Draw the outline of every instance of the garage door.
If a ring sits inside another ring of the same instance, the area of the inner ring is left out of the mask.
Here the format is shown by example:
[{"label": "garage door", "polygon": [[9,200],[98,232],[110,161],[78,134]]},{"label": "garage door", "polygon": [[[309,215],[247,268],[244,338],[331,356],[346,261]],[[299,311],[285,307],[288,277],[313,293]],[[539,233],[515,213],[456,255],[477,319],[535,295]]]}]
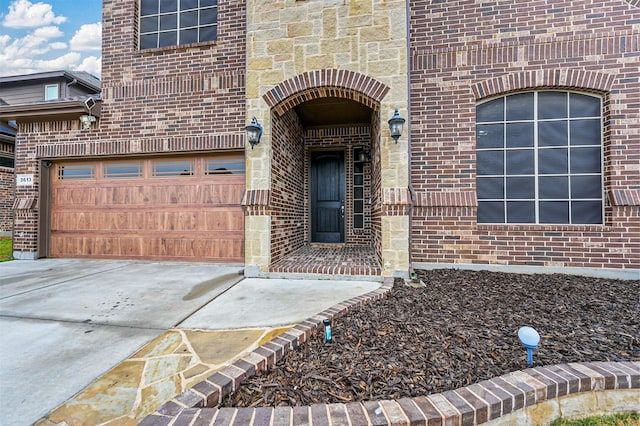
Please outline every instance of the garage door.
[{"label": "garage door", "polygon": [[241,203],[245,185],[243,154],[226,154],[209,157],[134,159],[82,162],[60,162],[53,166],[49,256],[54,257],[91,257],[223,261],[242,262],[244,254],[244,218]]}]

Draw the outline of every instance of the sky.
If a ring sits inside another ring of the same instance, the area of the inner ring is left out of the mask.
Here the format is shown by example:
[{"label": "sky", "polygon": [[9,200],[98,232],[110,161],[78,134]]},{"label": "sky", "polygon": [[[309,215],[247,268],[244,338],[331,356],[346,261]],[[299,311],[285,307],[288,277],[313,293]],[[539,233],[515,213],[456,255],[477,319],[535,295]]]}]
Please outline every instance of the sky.
[{"label": "sky", "polygon": [[102,0],[0,0],[0,76],[9,76],[59,70],[86,71],[98,77],[101,75],[101,26]]}]

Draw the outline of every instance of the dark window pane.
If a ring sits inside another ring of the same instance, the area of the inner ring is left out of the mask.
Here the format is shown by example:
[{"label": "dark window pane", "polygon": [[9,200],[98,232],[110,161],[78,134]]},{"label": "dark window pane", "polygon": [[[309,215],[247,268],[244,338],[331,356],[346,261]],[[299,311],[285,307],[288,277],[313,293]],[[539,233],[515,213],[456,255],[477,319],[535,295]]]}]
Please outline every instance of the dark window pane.
[{"label": "dark window pane", "polygon": [[355,162],[354,165],[354,173],[363,173],[363,163],[359,162]]},{"label": "dark window pane", "polygon": [[494,178],[480,177],[477,180],[477,195],[479,199],[500,199],[504,198],[504,179],[501,177]]},{"label": "dark window pane", "polygon": [[170,32],[160,33],[159,36],[159,47],[172,46],[176,45],[177,43],[177,33],[176,31],[172,31]]},{"label": "dark window pane", "polygon": [[160,30],[167,30],[176,29],[177,27],[177,14],[171,14],[167,15],[162,15],[160,18]]},{"label": "dark window pane", "polygon": [[153,167],[153,176],[190,176],[194,174],[194,161],[155,161]]},{"label": "dark window pane", "polygon": [[561,118],[567,118],[567,92],[557,92],[549,91],[547,92],[540,92],[538,95],[538,119]]},{"label": "dark window pane", "polygon": [[158,18],[157,16],[154,16],[150,17],[146,17],[141,19],[140,22],[140,32],[142,33],[153,32],[158,31]]},{"label": "dark window pane", "polygon": [[539,223],[565,224],[569,223],[569,202],[539,202]]},{"label": "dark window pane", "polygon": [[504,121],[504,99],[503,97],[478,105],[476,109],[476,118],[477,122],[485,122]]},{"label": "dark window pane", "polygon": [[568,150],[565,148],[556,148],[552,149],[538,149],[538,168],[539,174],[566,174],[568,171]]},{"label": "dark window pane", "polygon": [[187,44],[194,43],[198,42],[198,30],[199,29],[195,28],[194,29],[182,30],[180,32],[180,44]]},{"label": "dark window pane", "polygon": [[571,145],[601,145],[601,134],[600,119],[595,119],[593,120],[579,120],[570,122],[571,142],[570,140]]},{"label": "dark window pane", "polygon": [[507,162],[506,167],[506,175],[513,175],[534,174],[534,150],[513,150],[511,151],[507,151],[506,158]]},{"label": "dark window pane", "polygon": [[538,122],[538,145],[542,147],[547,146],[568,146],[568,121],[555,121],[553,122]]},{"label": "dark window pane", "polygon": [[363,185],[363,176],[361,175],[354,175],[354,185]]},{"label": "dark window pane", "polygon": [[586,148],[571,148],[570,152],[571,160],[570,172],[573,174],[582,173],[601,173],[601,152],[599,147],[590,147]]},{"label": "dark window pane", "polygon": [[200,14],[199,23],[201,25],[215,24],[217,21],[217,8],[211,8],[209,9],[204,9],[200,10]]},{"label": "dark window pane", "polygon": [[147,35],[141,35],[140,38],[140,49],[144,49],[155,48],[157,47],[158,35],[156,34],[149,34]]},{"label": "dark window pane", "polygon": [[211,41],[215,41],[217,38],[217,26],[213,25],[215,26],[201,27],[200,30],[199,42]]},{"label": "dark window pane", "polygon": [[363,220],[363,215],[355,215],[354,218],[354,227],[357,228],[362,228],[364,227]]},{"label": "dark window pane", "polygon": [[60,166],[58,169],[58,178],[61,179],[73,180],[78,179],[93,179],[95,176],[94,169],[94,165],[67,165],[65,166]]},{"label": "dark window pane", "polygon": [[478,125],[476,129],[477,131],[477,147],[482,149],[483,148],[500,148],[504,147],[504,124],[487,124],[485,125]]},{"label": "dark window pane", "polygon": [[507,127],[506,147],[510,148],[517,147],[532,147],[534,143],[534,123],[509,123]]},{"label": "dark window pane", "polygon": [[504,173],[503,168],[504,168],[503,151],[481,151],[477,152],[477,175],[500,175]]},{"label": "dark window pane", "polygon": [[193,9],[198,8],[198,0],[179,0],[181,1],[180,8],[182,10]]},{"label": "dark window pane", "polygon": [[570,93],[570,117],[598,117],[601,115],[600,98],[591,96],[574,93]]},{"label": "dark window pane", "polygon": [[506,182],[506,199],[535,199],[535,177],[507,177]]},{"label": "dark window pane", "polygon": [[551,176],[547,177],[539,177],[539,199],[569,199],[568,181],[568,177],[564,176]]},{"label": "dark window pane", "polygon": [[193,27],[198,25],[198,11],[191,11],[189,12],[184,12],[180,14],[180,28]]},{"label": "dark window pane", "polygon": [[143,16],[147,15],[156,14],[158,13],[158,8],[159,0],[141,0],[140,5],[140,15]]},{"label": "dark window pane", "polygon": [[601,176],[599,175],[593,175],[589,176],[571,176],[571,194],[572,198],[596,198],[600,199],[602,197]]},{"label": "dark window pane", "polygon": [[507,223],[535,223],[535,202],[512,201],[507,203]]},{"label": "dark window pane", "polygon": [[573,224],[602,224],[602,203],[599,201],[575,201],[571,203],[571,220]]},{"label": "dark window pane", "polygon": [[173,12],[177,11],[177,4],[178,0],[161,0],[160,8],[160,12],[163,13]]},{"label": "dark window pane", "polygon": [[0,167],[14,168],[15,166],[15,159],[13,158],[6,157],[0,156]]},{"label": "dark window pane", "polygon": [[217,0],[200,0],[200,6],[203,7],[213,6],[217,5]]},{"label": "dark window pane", "polygon": [[363,188],[361,187],[355,187],[354,190],[354,199],[360,199],[364,198],[363,193]]},{"label": "dark window pane", "polygon": [[477,219],[478,223],[505,223],[504,216],[504,202],[479,202],[477,212]]},{"label": "dark window pane", "polygon": [[361,200],[357,200],[355,201],[354,202],[354,212],[357,213],[363,213],[363,201]]},{"label": "dark window pane", "polygon": [[533,111],[534,101],[534,93],[525,93],[523,94],[512,95],[506,97],[506,117],[507,121],[522,120],[532,120],[534,117]]}]

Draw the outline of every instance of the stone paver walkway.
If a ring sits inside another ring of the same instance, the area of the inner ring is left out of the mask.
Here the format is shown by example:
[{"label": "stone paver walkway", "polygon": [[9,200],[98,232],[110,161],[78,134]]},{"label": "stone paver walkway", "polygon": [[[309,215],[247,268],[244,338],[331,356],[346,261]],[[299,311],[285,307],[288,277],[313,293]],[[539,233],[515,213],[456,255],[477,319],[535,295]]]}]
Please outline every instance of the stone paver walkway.
[{"label": "stone paver walkway", "polygon": [[166,332],[152,341],[135,354],[105,374],[79,393],[36,423],[36,426],[69,425],[105,425],[114,426],[135,425],[147,415],[157,410],[162,404],[201,381],[290,328],[260,328],[219,331],[187,330],[174,329]]}]

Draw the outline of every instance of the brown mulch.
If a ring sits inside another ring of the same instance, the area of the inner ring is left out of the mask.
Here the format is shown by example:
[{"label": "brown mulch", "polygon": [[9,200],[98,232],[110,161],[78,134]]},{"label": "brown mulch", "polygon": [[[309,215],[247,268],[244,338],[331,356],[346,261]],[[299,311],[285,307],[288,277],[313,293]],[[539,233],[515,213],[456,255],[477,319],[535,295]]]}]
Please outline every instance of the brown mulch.
[{"label": "brown mulch", "polygon": [[297,350],[290,352],[271,369],[246,380],[239,390],[224,399],[222,406],[232,407],[302,405],[402,398],[437,393],[457,388],[527,367],[525,350],[519,343],[516,330],[525,325],[533,326],[540,334],[542,339],[534,358],[535,366],[568,362],[640,360],[640,281],[627,281],[563,275],[529,275],[451,270],[417,271],[426,288],[412,288],[399,279],[385,298],[356,309],[332,322],[333,343],[326,344],[321,329]]}]

